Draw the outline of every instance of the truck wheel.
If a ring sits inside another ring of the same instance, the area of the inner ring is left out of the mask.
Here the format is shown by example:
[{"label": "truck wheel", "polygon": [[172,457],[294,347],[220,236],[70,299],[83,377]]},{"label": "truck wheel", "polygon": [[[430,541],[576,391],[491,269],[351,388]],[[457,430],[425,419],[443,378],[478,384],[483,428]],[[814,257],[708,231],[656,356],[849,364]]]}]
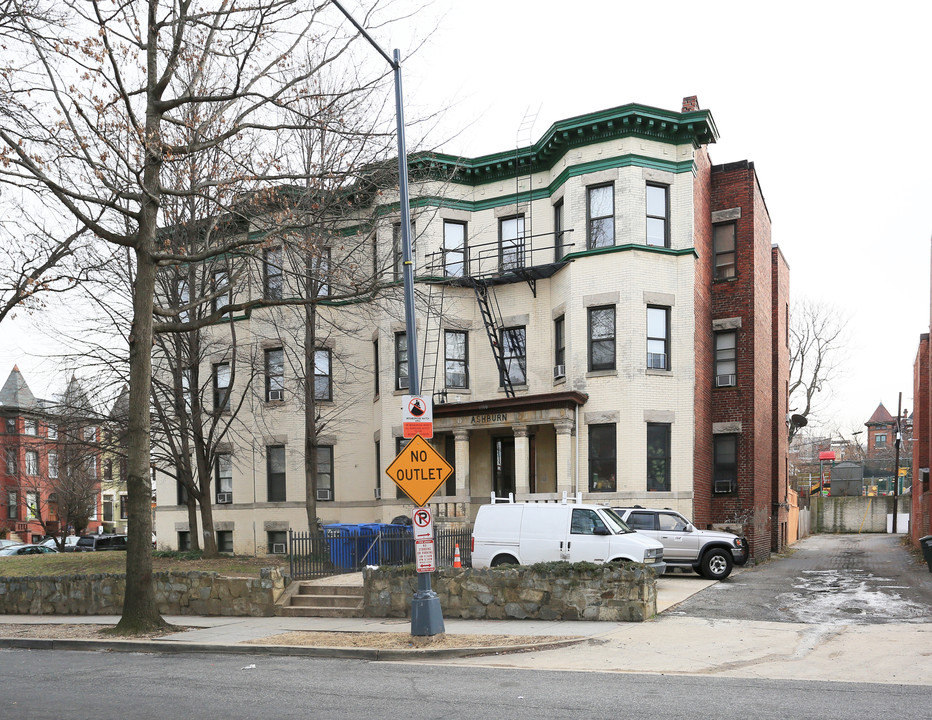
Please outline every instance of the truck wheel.
[{"label": "truck wheel", "polygon": [[729,553],[721,549],[712,549],[704,555],[701,563],[702,573],[707,579],[714,580],[722,580],[728,577],[734,565]]},{"label": "truck wheel", "polygon": [[519,564],[517,560],[512,556],[508,555],[500,555],[495,558],[491,563],[490,567],[496,567],[504,565],[515,565]]}]

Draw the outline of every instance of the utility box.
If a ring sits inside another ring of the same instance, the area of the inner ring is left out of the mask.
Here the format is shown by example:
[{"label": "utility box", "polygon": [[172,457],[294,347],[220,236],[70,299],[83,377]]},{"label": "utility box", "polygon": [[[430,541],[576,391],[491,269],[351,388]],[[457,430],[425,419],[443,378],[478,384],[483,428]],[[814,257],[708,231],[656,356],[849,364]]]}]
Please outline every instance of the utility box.
[{"label": "utility box", "polygon": [[844,461],[833,465],[832,470],[832,477],[830,489],[830,495],[834,497],[845,496],[863,496],[863,464],[850,461]]}]

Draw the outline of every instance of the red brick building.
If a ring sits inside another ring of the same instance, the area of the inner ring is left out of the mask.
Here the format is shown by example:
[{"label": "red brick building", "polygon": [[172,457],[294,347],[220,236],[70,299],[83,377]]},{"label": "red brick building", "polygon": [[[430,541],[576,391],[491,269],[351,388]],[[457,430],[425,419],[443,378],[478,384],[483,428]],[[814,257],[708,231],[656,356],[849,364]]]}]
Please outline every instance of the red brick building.
[{"label": "red brick building", "polygon": [[918,546],[918,539],[932,533],[932,494],[929,481],[930,456],[932,456],[932,379],[932,347],[929,333],[920,334],[919,345],[914,365],[912,448],[912,465],[913,471],[911,495],[912,500],[910,530],[911,541]]},{"label": "red brick building", "polygon": [[[0,530],[0,536],[18,539],[24,542],[37,542],[47,535],[60,533],[57,491],[64,488],[76,455],[73,443],[64,440],[73,433],[60,426],[62,419],[52,403],[35,397],[18,368],[14,367],[0,391]],[[83,444],[92,449],[80,451],[80,473],[92,475],[89,487],[92,520],[99,517],[99,484],[96,480],[98,469],[96,448],[99,438],[97,425],[82,423],[78,433]],[[65,420],[66,427],[70,427],[70,421]]]},{"label": "red brick building", "polygon": [[[779,248],[771,244],[770,218],[753,162],[744,161],[702,168],[697,181],[696,216],[708,222],[697,222],[697,246],[710,260],[699,264],[703,278],[697,278],[696,398],[695,521],[701,525],[743,521],[753,557],[760,561],[787,544],[788,447],[785,420],[788,409],[789,350],[788,345],[789,268]],[[728,459],[735,459],[734,467],[728,468]],[[700,212],[700,202],[709,212]]]}]

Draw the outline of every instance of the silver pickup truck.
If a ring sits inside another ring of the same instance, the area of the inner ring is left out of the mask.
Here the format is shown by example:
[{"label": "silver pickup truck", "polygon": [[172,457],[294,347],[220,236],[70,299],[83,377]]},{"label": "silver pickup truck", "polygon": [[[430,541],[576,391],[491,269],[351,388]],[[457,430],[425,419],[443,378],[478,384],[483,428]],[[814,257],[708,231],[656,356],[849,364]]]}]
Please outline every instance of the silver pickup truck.
[{"label": "silver pickup truck", "polygon": [[658,540],[664,545],[664,560],[668,567],[688,567],[709,579],[722,580],[730,574],[734,565],[744,565],[748,559],[748,547],[746,539],[727,532],[697,529],[681,514],[670,509],[653,509],[636,506],[627,508],[619,507],[612,508],[633,530]]}]

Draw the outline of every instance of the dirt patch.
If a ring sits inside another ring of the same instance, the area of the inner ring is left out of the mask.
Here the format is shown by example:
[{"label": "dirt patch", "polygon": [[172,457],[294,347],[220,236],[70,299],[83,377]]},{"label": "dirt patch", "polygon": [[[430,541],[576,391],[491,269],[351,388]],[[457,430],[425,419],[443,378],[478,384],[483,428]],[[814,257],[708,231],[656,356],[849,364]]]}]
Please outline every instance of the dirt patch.
[{"label": "dirt patch", "polygon": [[[344,647],[386,649],[410,649],[425,648],[436,649],[474,647],[486,648],[509,647],[571,641],[578,638],[562,636],[510,636],[475,634],[442,634],[430,637],[414,637],[408,633],[392,632],[328,632],[294,631],[248,641],[242,644],[319,647]],[[116,636],[108,632],[115,626],[92,624],[2,624],[0,628],[0,637],[12,638],[113,640],[154,639],[176,632],[182,632],[188,628],[169,629],[163,632],[134,636]]]},{"label": "dirt patch", "polygon": [[575,638],[555,636],[514,636],[463,634],[442,634],[429,637],[415,637],[408,633],[382,632],[328,632],[294,631],[248,641],[243,644],[324,647],[352,647],[386,649],[409,649],[428,648],[433,649],[475,647],[509,647],[571,640]]},{"label": "dirt patch", "polygon": [[109,640],[120,639],[135,640],[154,639],[188,629],[173,627],[160,631],[128,636],[118,636],[111,633],[115,626],[95,624],[0,624],[0,637],[13,638],[56,639],[86,639]]}]

